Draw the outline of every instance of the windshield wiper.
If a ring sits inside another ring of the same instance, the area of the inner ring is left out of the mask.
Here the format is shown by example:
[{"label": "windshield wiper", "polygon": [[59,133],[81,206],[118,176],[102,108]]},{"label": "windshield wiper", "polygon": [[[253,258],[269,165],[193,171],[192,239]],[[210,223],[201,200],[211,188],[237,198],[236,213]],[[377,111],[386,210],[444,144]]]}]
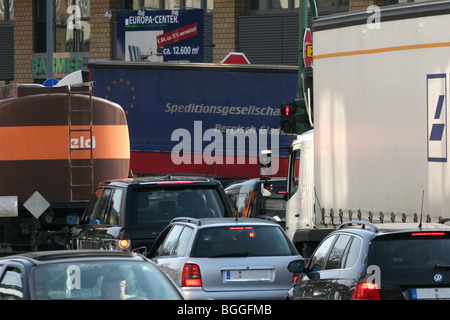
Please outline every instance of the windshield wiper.
[{"label": "windshield wiper", "polygon": [[434,271],[450,271],[450,265],[444,265],[436,264],[434,267]]},{"label": "windshield wiper", "polygon": [[230,257],[247,257],[249,253],[247,252],[238,252],[236,253],[231,253],[221,254],[210,256],[209,257],[209,258],[213,258]]}]

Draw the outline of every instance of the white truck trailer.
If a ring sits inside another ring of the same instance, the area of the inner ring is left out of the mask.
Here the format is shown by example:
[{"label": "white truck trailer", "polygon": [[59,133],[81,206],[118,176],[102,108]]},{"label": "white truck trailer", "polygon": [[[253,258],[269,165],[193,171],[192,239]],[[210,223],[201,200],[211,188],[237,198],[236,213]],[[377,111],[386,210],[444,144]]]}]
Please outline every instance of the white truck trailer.
[{"label": "white truck trailer", "polygon": [[450,0],[380,7],[371,6],[367,11],[352,12],[318,18],[313,21],[313,48],[314,130],[298,136],[293,143],[289,166],[286,229],[294,243],[308,256],[308,249],[313,249],[324,236],[343,222],[351,220],[371,221],[375,223],[434,222],[450,217],[450,181],[448,113],[450,78]]}]

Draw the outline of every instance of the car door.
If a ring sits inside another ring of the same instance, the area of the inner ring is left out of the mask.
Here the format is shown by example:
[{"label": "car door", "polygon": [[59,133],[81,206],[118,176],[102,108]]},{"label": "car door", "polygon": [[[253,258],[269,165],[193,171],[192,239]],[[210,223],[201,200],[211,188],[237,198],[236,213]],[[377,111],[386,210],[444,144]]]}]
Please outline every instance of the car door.
[{"label": "car door", "polygon": [[166,237],[160,246],[154,254],[153,261],[179,286],[181,286],[181,280],[183,268],[186,260],[187,259],[186,254],[193,232],[193,228],[182,225],[174,225],[168,233],[165,233]]},{"label": "car door", "polygon": [[101,194],[95,204],[89,207],[85,220],[86,224],[81,226],[79,233],[76,240],[76,247],[79,249],[114,249],[118,238],[121,227],[119,225],[120,220],[121,202],[123,195],[123,190],[116,188],[103,188]]},{"label": "car door", "polygon": [[352,235],[350,238],[347,246],[340,262],[340,271],[336,283],[333,298],[339,300],[346,300],[350,299],[353,290],[357,283],[362,270],[363,260],[365,258],[362,254],[362,247],[363,241],[360,237]]},{"label": "car door", "polygon": [[330,291],[333,287],[336,276],[335,270],[325,270],[325,266],[331,249],[338,236],[336,235],[331,235],[322,241],[312,256],[308,264],[307,269],[301,276],[295,286],[294,286],[292,295],[294,299],[304,299],[308,300],[317,299],[328,299]]}]

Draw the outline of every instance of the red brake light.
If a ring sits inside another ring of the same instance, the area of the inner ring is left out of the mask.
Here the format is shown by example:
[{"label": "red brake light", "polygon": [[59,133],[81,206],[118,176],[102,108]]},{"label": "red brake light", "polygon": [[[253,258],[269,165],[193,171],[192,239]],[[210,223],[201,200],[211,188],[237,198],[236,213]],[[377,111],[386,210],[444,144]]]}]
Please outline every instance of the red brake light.
[{"label": "red brake light", "polygon": [[131,241],[127,239],[120,239],[122,240],[118,240],[117,245],[119,250],[125,250],[129,248],[131,244]]},{"label": "red brake light", "polygon": [[411,236],[445,236],[445,232],[415,232],[417,233],[412,233]]},{"label": "red brake light", "polygon": [[157,185],[166,185],[183,184],[192,184],[195,182],[191,181],[169,181],[165,182],[158,182]]},{"label": "red brake light", "polygon": [[380,292],[379,288],[377,284],[373,283],[363,282],[365,283],[359,283],[356,287],[351,297],[351,300],[380,300],[381,298]]},{"label": "red brake light", "polygon": [[200,269],[198,265],[194,264],[186,263],[183,268],[182,281],[182,286],[185,287],[191,287],[202,286],[202,283]]},{"label": "red brake light", "polygon": [[229,230],[249,230],[253,229],[253,227],[229,227]]}]

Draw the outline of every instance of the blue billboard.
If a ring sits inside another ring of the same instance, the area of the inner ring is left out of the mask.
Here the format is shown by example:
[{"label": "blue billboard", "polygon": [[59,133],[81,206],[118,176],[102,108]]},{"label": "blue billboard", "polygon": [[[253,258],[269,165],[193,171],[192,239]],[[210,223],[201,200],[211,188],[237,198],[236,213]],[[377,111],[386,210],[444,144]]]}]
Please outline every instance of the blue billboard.
[{"label": "blue billboard", "polygon": [[120,11],[117,15],[117,59],[124,61],[170,62],[203,62],[203,23],[204,9],[191,9],[189,10],[169,10],[135,11]]}]

